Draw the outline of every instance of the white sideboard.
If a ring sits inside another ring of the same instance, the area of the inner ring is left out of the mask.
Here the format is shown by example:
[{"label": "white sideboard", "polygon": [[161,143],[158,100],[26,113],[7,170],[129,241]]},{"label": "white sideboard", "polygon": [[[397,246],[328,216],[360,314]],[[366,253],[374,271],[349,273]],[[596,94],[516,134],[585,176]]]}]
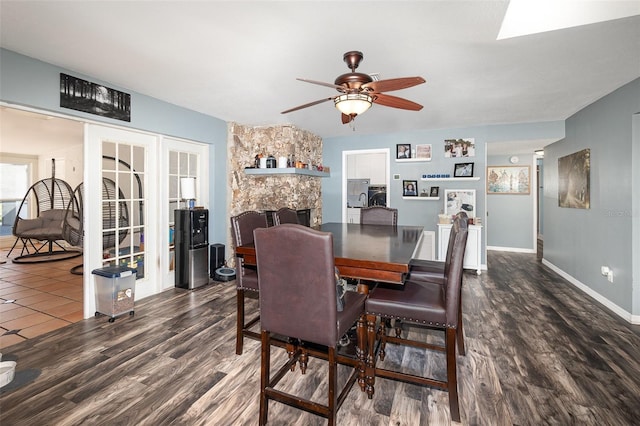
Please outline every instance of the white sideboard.
[{"label": "white sideboard", "polygon": [[[481,275],[481,241],[482,225],[468,225],[468,234],[463,265],[464,269],[475,269],[477,274]],[[452,224],[438,224],[438,260],[445,261],[449,238],[451,232]]]}]

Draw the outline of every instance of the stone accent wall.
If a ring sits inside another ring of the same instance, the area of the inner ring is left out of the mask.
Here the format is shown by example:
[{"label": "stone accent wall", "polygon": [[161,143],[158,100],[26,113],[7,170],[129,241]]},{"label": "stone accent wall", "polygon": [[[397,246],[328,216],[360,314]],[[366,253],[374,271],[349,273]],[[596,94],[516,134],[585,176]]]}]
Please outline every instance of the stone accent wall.
[{"label": "stone accent wall", "polygon": [[[246,126],[235,123],[228,123],[228,149],[229,169],[228,184],[230,196],[228,207],[228,218],[247,210],[276,210],[282,207],[289,207],[295,209],[311,209],[311,226],[322,224],[321,178],[296,175],[257,176],[244,174],[244,169],[254,165],[256,154],[272,155],[277,159],[281,156],[291,156],[306,163],[321,164],[322,158],[322,138],[307,131],[291,126],[280,126],[258,127]],[[229,232],[228,245],[233,250],[232,240]]]}]

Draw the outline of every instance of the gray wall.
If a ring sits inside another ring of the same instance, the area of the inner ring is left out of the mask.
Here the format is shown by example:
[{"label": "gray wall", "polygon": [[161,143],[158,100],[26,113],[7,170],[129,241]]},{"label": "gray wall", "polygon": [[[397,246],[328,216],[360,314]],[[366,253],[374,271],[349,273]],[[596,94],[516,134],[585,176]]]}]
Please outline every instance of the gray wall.
[{"label": "gray wall", "polygon": [[[487,211],[488,217],[486,222],[487,236],[487,246],[491,248],[530,252],[535,251],[535,237],[534,233],[535,217],[534,211],[535,207],[535,195],[536,187],[534,154],[518,154],[519,161],[515,166],[530,166],[530,179],[531,185],[529,194],[487,194]],[[502,155],[489,156],[487,160],[487,166],[512,166],[508,159],[512,156],[509,152]]]},{"label": "gray wall", "polygon": [[[323,222],[340,222],[342,218],[342,151],[363,149],[390,148],[392,155],[390,167],[391,182],[390,195],[390,206],[399,209],[398,222],[402,225],[422,225],[426,230],[437,231],[437,216],[444,208],[443,193],[445,189],[476,189],[477,215],[487,224],[485,200],[485,175],[486,143],[523,140],[558,138],[564,137],[564,121],[552,122],[483,126],[449,129],[428,130],[374,135],[363,135],[356,132],[353,136],[324,139],[323,152],[323,163],[331,167],[331,177],[323,179]],[[422,174],[445,173],[453,174],[454,163],[474,162],[474,176],[481,176],[480,181],[448,182],[424,182],[419,180]],[[404,163],[395,162],[396,144],[432,144],[432,161]],[[440,186],[440,201],[410,201],[402,199],[401,185],[403,180],[418,180],[419,191],[426,186]],[[454,138],[475,138],[475,157],[463,158],[444,158],[444,140]],[[482,248],[486,246],[486,226],[483,232]],[[483,248],[482,262],[486,265],[486,253]],[[400,180],[393,180],[393,174],[400,174]],[[365,128],[366,124],[360,124],[360,128]]]},{"label": "gray wall", "polygon": [[[94,121],[187,139],[211,145],[209,162],[210,172],[210,238],[212,242],[226,242],[226,159],[227,125],[224,121],[146,96],[109,83],[18,54],[4,49],[0,49],[0,100],[6,103],[31,107]],[[126,92],[131,94],[131,122],[120,121],[59,107],[59,76],[61,72]]]},{"label": "gray wall", "polygon": [[[639,288],[638,277],[633,281],[633,270],[639,271],[640,252],[633,250],[632,235],[637,234],[638,218],[639,176],[636,170],[640,167],[637,130],[634,143],[633,114],[640,112],[640,79],[636,79],[585,108],[566,120],[566,139],[545,147],[544,190],[544,259],[606,299],[635,316],[640,315],[637,301]],[[590,196],[590,209],[559,208],[558,203],[558,159],[586,148],[591,149]],[[600,272],[600,266],[608,266],[614,270],[614,283],[610,283]]]}]

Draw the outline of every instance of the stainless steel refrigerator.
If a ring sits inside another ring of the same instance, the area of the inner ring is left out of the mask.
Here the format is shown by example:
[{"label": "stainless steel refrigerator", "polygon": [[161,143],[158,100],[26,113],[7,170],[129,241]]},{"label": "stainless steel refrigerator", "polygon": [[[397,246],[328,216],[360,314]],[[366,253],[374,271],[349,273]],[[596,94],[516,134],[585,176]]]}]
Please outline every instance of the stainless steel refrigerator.
[{"label": "stainless steel refrigerator", "polygon": [[368,206],[368,194],[370,179],[347,179],[347,207],[353,208],[364,207]]}]

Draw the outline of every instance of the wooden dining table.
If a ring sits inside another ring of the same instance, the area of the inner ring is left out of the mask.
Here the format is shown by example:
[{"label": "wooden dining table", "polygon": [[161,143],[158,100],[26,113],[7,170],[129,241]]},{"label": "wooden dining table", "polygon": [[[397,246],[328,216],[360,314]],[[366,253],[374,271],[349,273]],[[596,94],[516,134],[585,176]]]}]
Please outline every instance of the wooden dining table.
[{"label": "wooden dining table", "polygon": [[[369,288],[368,282],[383,282],[402,286],[409,271],[409,264],[420,244],[423,233],[423,226],[368,225],[345,223],[325,223],[315,229],[333,234],[333,243],[335,263],[341,276],[359,280],[357,292],[368,294]],[[356,358],[338,355],[338,361],[361,369],[358,380],[361,390],[367,393],[369,398],[373,397],[375,362],[368,347],[375,345],[375,332],[376,320],[375,316],[367,315],[365,321],[357,327]],[[236,256],[243,258],[244,265],[256,265],[255,245],[252,243],[235,247]],[[313,351],[312,356],[323,357],[323,353]],[[358,358],[364,362],[362,366],[358,364]]]},{"label": "wooden dining table", "polygon": [[[409,270],[409,265],[423,234],[423,226],[364,225],[347,223],[325,223],[315,229],[333,234],[335,265],[338,269],[341,276],[355,279],[390,283],[402,285]],[[253,243],[236,247],[236,255],[243,258],[245,265],[256,265],[255,248]]]}]

